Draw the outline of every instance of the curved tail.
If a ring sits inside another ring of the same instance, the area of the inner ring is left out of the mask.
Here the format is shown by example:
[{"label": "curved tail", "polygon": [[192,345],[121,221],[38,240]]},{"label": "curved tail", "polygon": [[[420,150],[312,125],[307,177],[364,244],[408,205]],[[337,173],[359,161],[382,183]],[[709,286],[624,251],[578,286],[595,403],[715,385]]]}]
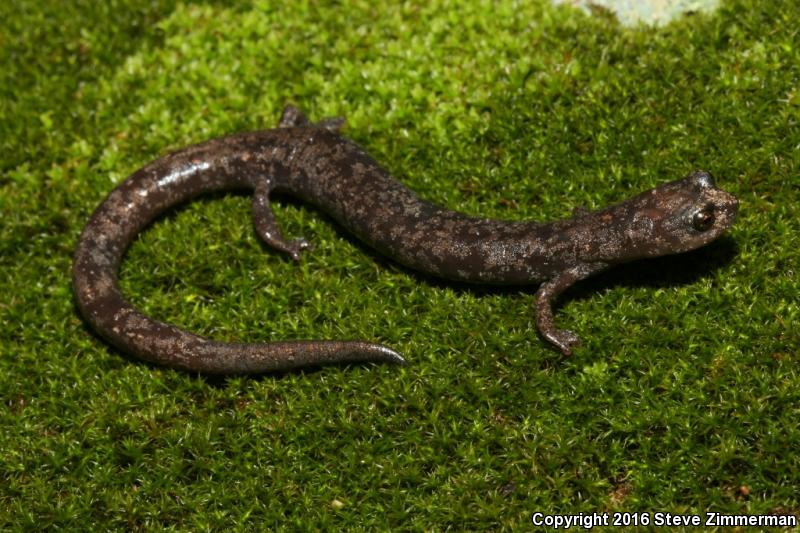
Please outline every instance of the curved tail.
[{"label": "curved tail", "polygon": [[227,343],[210,340],[173,326],[145,316],[124,299],[119,289],[116,277],[117,265],[95,246],[95,226],[91,221],[82,234],[73,262],[73,284],[78,305],[84,317],[103,338],[122,351],[155,364],[203,374],[248,374],[272,372],[333,363],[370,362],[406,363],[399,354],[381,345],[359,341],[286,341],[266,343]]}]

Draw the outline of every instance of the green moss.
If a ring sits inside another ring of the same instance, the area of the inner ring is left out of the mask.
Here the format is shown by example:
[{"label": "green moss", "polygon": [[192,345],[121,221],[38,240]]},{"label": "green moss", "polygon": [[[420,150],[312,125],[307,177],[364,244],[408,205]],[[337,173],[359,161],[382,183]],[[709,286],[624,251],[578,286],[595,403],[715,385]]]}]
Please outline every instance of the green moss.
[{"label": "green moss", "polygon": [[[800,62],[799,7],[790,2],[746,0],[724,3],[718,13],[688,17],[660,29],[628,29],[562,6],[503,4],[491,12],[478,5],[446,2],[376,9],[373,2],[293,3],[290,9],[265,1],[230,9],[208,4],[115,2],[105,9],[88,3],[14,2],[0,7],[0,147],[0,269],[0,395],[0,528],[187,529],[282,527],[286,529],[519,529],[528,526],[533,511],[798,512],[800,406],[798,281]],[[311,207],[281,201],[276,211],[287,233],[309,237],[317,247],[298,266],[263,248],[251,228],[248,198],[236,195],[199,200],[159,221],[134,244],[122,268],[122,284],[134,302],[152,315],[219,339],[365,338],[390,344],[412,361],[407,368],[364,366],[217,381],[151,367],[124,357],[90,334],[75,310],[69,282],[70,255],[83,223],[105,194],[131,171],[167,151],[212,136],[274,125],[288,100],[315,116],[347,115],[347,133],[423,197],[469,213],[513,219],[565,217],[575,205],[602,206],[700,167],[710,169],[741,201],[741,215],[726,240],[701,252],[622,267],[568,292],[556,320],[581,334],[585,346],[563,361],[534,334],[530,290],[469,288],[430,282],[379,258]]]}]

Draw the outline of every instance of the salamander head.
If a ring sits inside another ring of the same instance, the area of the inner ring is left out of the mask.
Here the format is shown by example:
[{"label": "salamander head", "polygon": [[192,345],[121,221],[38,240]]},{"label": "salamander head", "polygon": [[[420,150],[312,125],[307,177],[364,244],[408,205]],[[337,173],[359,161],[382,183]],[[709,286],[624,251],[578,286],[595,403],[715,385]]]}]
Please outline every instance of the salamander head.
[{"label": "salamander head", "polygon": [[597,214],[610,220],[624,246],[617,250],[616,257],[608,257],[609,262],[616,263],[647,257],[654,257],[693,250],[712,242],[732,225],[738,210],[738,200],[730,194],[716,187],[712,176],[708,172],[697,170],[681,179],[667,183]]}]

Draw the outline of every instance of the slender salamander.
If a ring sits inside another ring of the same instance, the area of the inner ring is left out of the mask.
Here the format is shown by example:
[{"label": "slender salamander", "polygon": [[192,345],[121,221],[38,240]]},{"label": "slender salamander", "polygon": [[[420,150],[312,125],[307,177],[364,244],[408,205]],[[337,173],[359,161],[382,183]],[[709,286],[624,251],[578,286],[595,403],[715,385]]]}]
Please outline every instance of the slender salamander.
[{"label": "slender salamander", "polygon": [[312,124],[297,108],[286,106],[278,129],[232,135],[185,148],[146,165],[116,187],[95,211],[80,236],[73,262],[73,284],[78,305],[87,322],[105,339],[119,350],[157,364],[199,373],[222,374],[261,373],[336,362],[405,362],[401,356],[385,346],[361,341],[309,340],[256,343],[229,343],[213,341],[143,315],[124,299],[116,279],[123,255],[137,234],[163,212],[200,194],[231,189],[253,190],[253,218],[257,233],[270,246],[296,259],[310,245],[303,239],[287,240],[279,229],[269,204],[272,192],[286,193],[317,206],[374,249],[411,269],[446,279],[484,284],[541,284],[535,295],[536,322],[540,334],[567,356],[579,341],[574,333],[554,327],[551,304],[570,285],[619,263],[696,249],[716,239],[733,223],[739,205],[735,197],[717,188],[710,174],[701,170],[595,212],[578,209],[571,218],[548,223],[483,219],[451,211],[423,200],[395,180],[356,144],[337,133],[345,120],[336,117]]}]

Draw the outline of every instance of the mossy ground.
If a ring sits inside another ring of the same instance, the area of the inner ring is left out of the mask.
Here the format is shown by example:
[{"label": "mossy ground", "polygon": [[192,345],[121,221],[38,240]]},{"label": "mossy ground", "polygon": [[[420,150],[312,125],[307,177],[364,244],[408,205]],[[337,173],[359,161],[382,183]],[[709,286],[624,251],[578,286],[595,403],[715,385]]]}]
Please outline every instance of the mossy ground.
[{"label": "mossy ground", "polygon": [[[534,512],[628,511],[800,513],[800,409],[798,273],[800,210],[800,33],[800,4],[776,0],[726,1],[715,14],[690,16],[659,29],[621,27],[599,11],[593,16],[545,2],[489,8],[458,2],[376,8],[371,1],[337,5],[256,1],[231,9],[212,3],[122,2],[17,1],[0,4],[0,271],[0,396],[0,527],[92,529],[523,529]],[[566,217],[575,205],[602,206],[698,168],[710,169],[741,201],[740,217],[726,239],[700,252],[627,266],[582,284],[565,296],[556,321],[580,333],[585,346],[564,361],[534,334],[530,289],[491,290],[431,282],[377,257],[312,208],[284,200],[276,209],[287,234],[307,236],[317,247],[298,266],[261,246],[251,226],[248,198],[235,195],[198,200],[154,224],[132,247],[122,269],[123,288],[135,303],[154,316],[219,339],[364,338],[386,343],[409,358],[409,367],[357,366],[261,377],[213,380],[153,367],[125,358],[92,335],[76,313],[70,285],[71,251],[89,214],[115,184],[147,161],[189,143],[242,130],[273,127],[284,103],[292,101],[316,118],[342,114],[350,121],[346,132],[421,196],[457,210],[510,219]]]}]

